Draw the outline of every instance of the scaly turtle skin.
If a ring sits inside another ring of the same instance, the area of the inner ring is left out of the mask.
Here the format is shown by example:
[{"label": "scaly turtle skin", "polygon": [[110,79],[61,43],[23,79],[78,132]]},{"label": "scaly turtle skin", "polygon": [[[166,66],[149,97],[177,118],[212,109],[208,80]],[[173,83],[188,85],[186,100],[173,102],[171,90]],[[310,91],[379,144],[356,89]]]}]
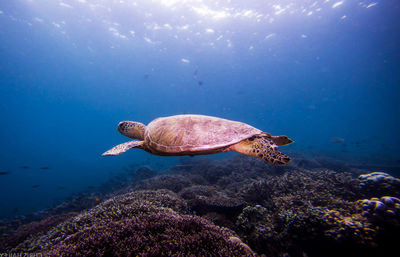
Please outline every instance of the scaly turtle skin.
[{"label": "scaly turtle skin", "polygon": [[120,122],[117,129],[122,134],[128,137],[141,140],[142,141],[131,141],[118,145],[102,154],[105,155],[119,155],[132,148],[140,148],[150,153],[163,156],[196,155],[210,154],[229,151],[233,150],[248,155],[260,158],[270,163],[281,165],[287,164],[290,160],[290,158],[277,150],[279,145],[285,145],[294,142],[286,136],[273,136],[258,129],[244,123],[215,117],[200,115],[177,115],[175,116],[165,117],[159,118],[154,120],[146,126],[142,123],[130,121],[124,121]]}]

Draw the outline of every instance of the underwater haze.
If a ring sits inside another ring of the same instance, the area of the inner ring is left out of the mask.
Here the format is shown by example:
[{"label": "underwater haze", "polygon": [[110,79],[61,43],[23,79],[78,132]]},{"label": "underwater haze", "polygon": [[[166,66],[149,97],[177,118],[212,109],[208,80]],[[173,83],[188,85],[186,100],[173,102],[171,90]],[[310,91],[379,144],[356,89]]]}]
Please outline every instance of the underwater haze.
[{"label": "underwater haze", "polygon": [[[377,165],[398,171],[400,164],[400,47],[400,2],[396,0],[253,0],[249,1],[217,0],[1,0],[0,7],[0,218],[31,213],[50,206],[73,194],[98,185],[119,174],[130,164],[145,165],[160,170],[179,162],[182,158],[154,156],[141,150],[133,150],[116,157],[102,157],[102,153],[114,146],[129,140],[115,130],[119,121],[130,120],[148,123],[158,117],[180,114],[202,114],[244,122],[274,135],[287,135],[296,142],[281,149],[286,152],[310,157],[320,155],[354,164]],[[221,153],[200,158],[229,158],[237,153]]]}]

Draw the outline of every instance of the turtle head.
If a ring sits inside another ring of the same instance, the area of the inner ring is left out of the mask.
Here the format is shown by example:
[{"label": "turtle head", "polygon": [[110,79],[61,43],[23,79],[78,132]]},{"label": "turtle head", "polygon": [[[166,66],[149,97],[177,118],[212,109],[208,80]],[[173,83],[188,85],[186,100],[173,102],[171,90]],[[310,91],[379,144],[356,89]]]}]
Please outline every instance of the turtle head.
[{"label": "turtle head", "polygon": [[139,122],[129,121],[123,121],[119,123],[117,129],[120,133],[127,137],[135,139],[144,140],[144,134],[146,126],[143,124]]}]

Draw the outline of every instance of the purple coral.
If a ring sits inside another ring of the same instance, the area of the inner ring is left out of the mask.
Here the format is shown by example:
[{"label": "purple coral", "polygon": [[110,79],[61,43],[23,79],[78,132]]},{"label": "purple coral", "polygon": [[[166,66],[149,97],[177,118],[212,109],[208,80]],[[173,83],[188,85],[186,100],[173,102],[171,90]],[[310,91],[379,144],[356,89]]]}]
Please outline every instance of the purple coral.
[{"label": "purple coral", "polygon": [[164,213],[157,214],[148,214],[120,221],[114,222],[101,226],[94,226],[78,232],[65,239],[64,241],[52,248],[48,253],[51,256],[254,256],[249,247],[245,245],[239,240],[231,240],[229,235],[225,232],[211,223],[199,217],[184,215],[183,216]]}]

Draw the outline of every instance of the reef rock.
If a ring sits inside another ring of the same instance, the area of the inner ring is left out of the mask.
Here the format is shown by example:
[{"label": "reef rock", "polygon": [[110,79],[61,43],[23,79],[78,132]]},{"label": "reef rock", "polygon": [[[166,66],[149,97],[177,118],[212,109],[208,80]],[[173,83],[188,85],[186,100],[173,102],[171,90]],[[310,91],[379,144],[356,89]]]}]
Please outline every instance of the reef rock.
[{"label": "reef rock", "polygon": [[383,196],[385,197],[377,198],[365,199],[357,201],[358,208],[362,211],[362,215],[370,218],[374,221],[383,222],[390,222],[397,225],[400,225],[400,199],[395,197]]},{"label": "reef rock", "polygon": [[388,195],[400,198],[400,179],[394,177],[386,173],[382,172],[371,172],[373,173],[363,174],[359,176],[360,183],[362,190],[366,197],[379,197],[383,196]]}]

